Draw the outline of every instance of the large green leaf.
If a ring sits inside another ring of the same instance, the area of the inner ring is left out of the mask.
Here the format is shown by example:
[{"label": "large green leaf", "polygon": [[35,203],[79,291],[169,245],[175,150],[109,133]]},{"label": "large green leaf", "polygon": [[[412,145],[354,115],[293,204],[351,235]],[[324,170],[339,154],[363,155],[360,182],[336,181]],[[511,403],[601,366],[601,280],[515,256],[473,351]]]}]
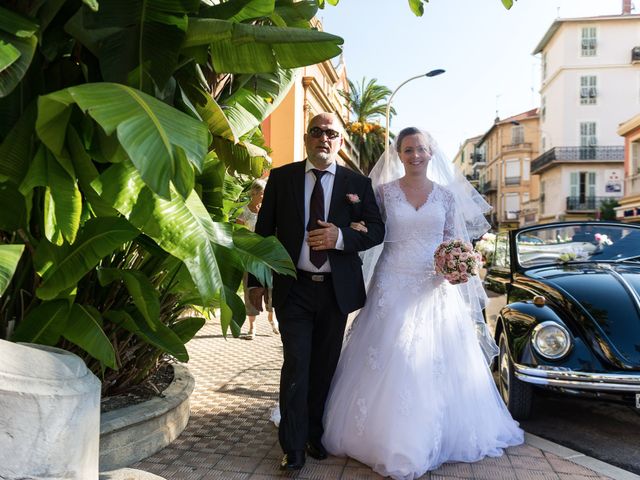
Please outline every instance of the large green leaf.
[{"label": "large green leaf", "polygon": [[267,152],[261,148],[254,145],[248,141],[242,141],[236,144],[222,138],[214,137],[214,142],[215,150],[219,158],[233,171],[256,177],[260,177],[264,169],[264,163],[269,158]]},{"label": "large green leaf", "polygon": [[177,65],[179,52],[188,24],[187,14],[198,10],[200,0],[110,0],[101,4],[99,9],[93,13],[86,12],[84,16],[84,27],[89,30],[97,30],[103,33],[106,28],[114,30],[100,40],[98,56],[103,78],[107,81],[126,83],[128,75],[135,70],[142,71],[138,76],[138,88],[142,90],[145,75],[151,77],[159,89],[163,89]]},{"label": "large green leaf", "polygon": [[173,324],[170,327],[180,339],[185,344],[192,339],[195,335],[206,323],[205,319],[201,317],[181,317]]},{"label": "large green leaf", "polygon": [[19,14],[0,6],[0,30],[1,30],[19,38],[28,38],[36,34],[38,30],[38,24],[27,18]]},{"label": "large green leaf", "polygon": [[235,0],[221,3],[202,10],[199,16],[202,17],[222,19],[237,23],[258,18],[267,17],[273,13],[275,5],[275,0]]},{"label": "large green leaf", "polygon": [[156,347],[173,356],[178,360],[184,362],[188,361],[189,357],[183,341],[176,333],[157,319],[153,328],[143,319],[124,311],[110,311],[105,313],[105,318],[115,323],[126,330],[134,334],[147,343]]},{"label": "large green leaf", "polygon": [[185,198],[191,191],[185,188],[184,176],[193,176],[193,166],[200,172],[209,142],[209,134],[204,124],[152,97],[125,85],[102,83],[77,86],[39,98],[38,134],[55,154],[59,136],[64,134],[57,125],[64,109],[73,101],[100,125],[107,135],[117,132],[118,139],[145,182],[155,192],[166,199],[170,197],[170,180]]},{"label": "large green leaf", "polygon": [[259,126],[278,106],[294,84],[295,78],[295,70],[278,69],[274,73],[240,77],[236,81],[242,85],[231,95],[220,100],[226,117],[233,130],[238,137],[244,136]]},{"label": "large green leaf", "polygon": [[234,243],[237,249],[245,270],[250,272],[264,285],[271,286],[271,270],[281,274],[295,276],[295,266],[291,260],[287,252],[275,237],[262,237],[246,229],[238,229],[234,234]]},{"label": "large green leaf", "polygon": [[42,303],[30,311],[28,315],[20,322],[12,338],[13,341],[20,342],[28,342],[49,345],[55,345],[59,340],[62,333],[66,328],[68,317],[70,310],[70,306],[68,300],[55,300]]},{"label": "large green leaf", "polygon": [[83,349],[90,355],[112,369],[117,370],[117,366],[114,348],[102,328],[102,319],[98,310],[88,305],[73,304],[65,328],[62,333],[66,339]]},{"label": "large green leaf", "polygon": [[9,284],[24,250],[24,245],[0,245],[0,296],[3,294]]},{"label": "large green leaf", "polygon": [[74,244],[69,247],[64,246],[58,248],[65,249],[65,257],[60,261],[56,262],[47,270],[42,283],[36,293],[40,299],[52,299],[65,290],[74,286],[82,277],[96,266],[100,260],[127,242],[135,238],[139,233],[132,225],[123,218],[115,217],[94,218],[86,222],[81,229]]},{"label": "large green leaf", "polygon": [[160,304],[156,290],[151,282],[144,273],[135,270],[127,269],[105,268],[98,269],[98,279],[103,287],[115,281],[122,281],[126,287],[133,301],[151,330],[156,330],[159,321],[160,313]]},{"label": "large green leaf", "polygon": [[21,55],[20,51],[12,45],[3,41],[0,41],[0,73],[6,69],[16,61]]},{"label": "large green leaf", "polygon": [[285,26],[303,28],[311,28],[310,20],[317,15],[318,5],[315,0],[277,0],[274,13],[270,18],[275,22],[277,26]]},{"label": "large green leaf", "polygon": [[32,143],[33,129],[35,124],[36,112],[36,105],[34,101],[25,111],[18,121],[10,131],[0,146],[0,178],[3,177],[11,181],[17,185],[21,183],[29,167]]},{"label": "large green leaf", "polygon": [[51,242],[57,245],[62,245],[65,240],[70,243],[74,243],[80,224],[80,219],[82,208],[82,198],[75,179],[70,176],[51,155],[47,153],[47,178],[44,201],[44,216],[45,236]]},{"label": "large green leaf", "polygon": [[24,37],[15,37],[4,32],[0,32],[0,44],[6,45],[5,52],[11,46],[11,50],[19,52],[19,56],[13,61],[5,65],[1,72],[0,79],[0,98],[5,97],[13,91],[23,78],[29,67],[33,58],[37,44],[37,38],[34,36]]},{"label": "large green leaf", "polygon": [[32,60],[37,44],[36,34],[39,26],[30,19],[12,11],[0,6],[0,98],[7,96],[11,93],[23,78]]},{"label": "large green leaf", "polygon": [[242,299],[237,294],[235,290],[230,289],[225,286],[222,292],[220,307],[220,317],[223,334],[226,334],[230,328],[233,336],[238,337],[241,332],[241,327],[246,317],[246,310]]},{"label": "large green leaf", "polygon": [[93,186],[99,194],[141,231],[156,241],[163,249],[184,262],[192,277],[203,299],[205,305],[212,301],[222,286],[222,280],[211,242],[211,238],[220,238],[224,242],[224,231],[207,222],[202,216],[205,207],[195,207],[200,201],[194,191],[186,201],[174,194],[171,200],[165,200],[152,193],[144,184],[130,162],[123,162],[112,166],[93,182]]},{"label": "large green leaf", "polygon": [[27,224],[26,218],[27,214],[26,204],[24,196],[19,191],[17,186],[11,182],[0,182],[0,205],[12,206],[9,208],[0,208],[0,230],[7,232],[14,232],[21,228],[25,228]]},{"label": "large green leaf", "polygon": [[342,38],[323,32],[301,28],[240,24],[218,19],[205,19],[191,18],[183,48],[209,44],[215,72],[244,73],[263,73],[276,71],[278,67],[291,68],[315,64],[334,57],[341,53]]}]

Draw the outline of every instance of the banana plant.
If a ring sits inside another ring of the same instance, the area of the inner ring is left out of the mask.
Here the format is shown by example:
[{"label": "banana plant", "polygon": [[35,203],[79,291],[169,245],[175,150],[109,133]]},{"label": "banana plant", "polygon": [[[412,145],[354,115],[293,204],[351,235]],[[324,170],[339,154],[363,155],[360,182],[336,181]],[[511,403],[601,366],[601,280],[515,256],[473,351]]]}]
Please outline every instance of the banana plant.
[{"label": "banana plant", "polygon": [[323,61],[341,53],[342,38],[310,28],[318,6],[314,0],[231,0],[212,6],[198,0],[87,0],[82,3],[60,0],[53,2],[14,2],[0,8],[0,202],[11,207],[0,209],[0,337],[59,346],[80,354],[93,371],[102,376],[104,393],[119,391],[143,380],[166,356],[187,362],[186,344],[202,326],[205,320],[188,314],[194,306],[218,309],[223,332],[238,335],[246,313],[238,293],[243,271],[249,271],[268,285],[273,272],[294,275],[294,265],[276,238],[262,238],[234,224],[232,209],[242,201],[242,187],[268,167],[268,152],[259,127],[292,87],[298,67]]}]

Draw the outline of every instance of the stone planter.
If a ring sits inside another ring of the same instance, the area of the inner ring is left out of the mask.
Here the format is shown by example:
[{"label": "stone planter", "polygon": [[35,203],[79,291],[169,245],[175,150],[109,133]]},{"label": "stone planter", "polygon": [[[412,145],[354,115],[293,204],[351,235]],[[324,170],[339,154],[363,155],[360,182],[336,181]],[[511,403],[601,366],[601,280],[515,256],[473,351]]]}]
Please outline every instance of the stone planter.
[{"label": "stone planter", "polygon": [[195,380],[185,366],[174,364],[174,379],[170,386],[163,392],[164,398],[155,398],[139,404],[108,412],[102,415],[100,425],[100,471],[115,470],[130,465],[155,453],[168,445],[179,436],[186,426],[189,418],[189,398],[195,386]]},{"label": "stone planter", "polygon": [[34,479],[96,480],[98,476],[98,447],[100,382],[87,368],[80,358],[66,351],[41,345],[19,344],[0,340],[0,436],[0,478],[9,480]]}]

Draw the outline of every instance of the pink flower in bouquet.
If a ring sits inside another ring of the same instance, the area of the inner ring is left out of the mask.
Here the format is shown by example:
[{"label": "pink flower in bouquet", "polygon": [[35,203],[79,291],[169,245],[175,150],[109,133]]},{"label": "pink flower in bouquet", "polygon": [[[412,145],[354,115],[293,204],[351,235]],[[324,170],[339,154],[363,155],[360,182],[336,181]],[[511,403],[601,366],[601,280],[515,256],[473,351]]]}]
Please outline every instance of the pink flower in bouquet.
[{"label": "pink flower in bouquet", "polygon": [[441,243],[434,253],[434,265],[436,273],[441,275],[448,281],[455,284],[468,281],[470,277],[478,274],[481,263],[481,257],[480,253],[475,251],[470,243],[459,240],[452,240]]}]

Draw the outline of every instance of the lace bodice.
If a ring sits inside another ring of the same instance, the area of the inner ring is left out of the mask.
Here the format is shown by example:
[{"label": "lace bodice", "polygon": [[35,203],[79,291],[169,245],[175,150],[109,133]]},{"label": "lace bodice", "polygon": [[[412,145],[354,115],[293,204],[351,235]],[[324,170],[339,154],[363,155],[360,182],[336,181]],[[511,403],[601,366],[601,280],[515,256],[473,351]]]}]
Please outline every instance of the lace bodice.
[{"label": "lace bodice", "polygon": [[455,213],[454,208],[455,203],[450,193],[444,187],[434,184],[432,191],[425,203],[417,209],[409,203],[397,180],[379,187],[378,198],[385,222],[387,232],[383,252],[379,261],[385,269],[408,272],[415,272],[424,275],[425,271],[433,270],[433,252],[442,241],[454,238],[453,226]]}]

